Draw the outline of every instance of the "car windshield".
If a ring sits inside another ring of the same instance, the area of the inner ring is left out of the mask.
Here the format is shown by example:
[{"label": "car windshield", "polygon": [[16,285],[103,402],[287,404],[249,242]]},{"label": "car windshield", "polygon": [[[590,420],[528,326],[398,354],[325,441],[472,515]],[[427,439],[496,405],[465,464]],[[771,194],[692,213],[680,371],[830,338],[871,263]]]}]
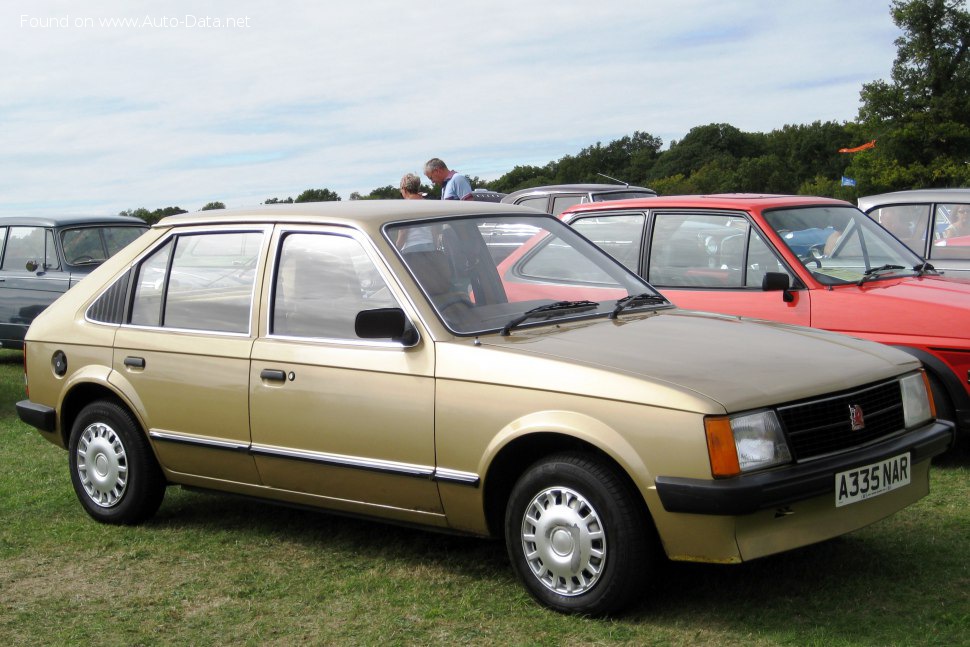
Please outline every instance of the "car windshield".
[{"label": "car windshield", "polygon": [[616,200],[640,198],[647,198],[656,197],[656,193],[634,190],[626,191],[615,191],[599,193],[593,193],[592,198],[593,202],[615,201]]},{"label": "car windshield", "polygon": [[652,287],[558,220],[547,216],[506,215],[447,219],[388,225],[384,233],[397,249],[404,263],[448,328],[459,334],[477,334],[528,326],[550,321],[612,314],[618,307],[626,313],[671,306]]},{"label": "car windshield", "polygon": [[86,227],[66,229],[61,234],[62,245],[65,255],[65,261],[70,265],[86,265],[99,264],[119,251],[146,231],[148,227],[128,226],[91,226]]},{"label": "car windshield", "polygon": [[855,207],[826,206],[766,211],[764,217],[769,226],[776,231],[782,240],[822,284],[835,285],[889,277],[910,276],[920,272],[923,260]]}]

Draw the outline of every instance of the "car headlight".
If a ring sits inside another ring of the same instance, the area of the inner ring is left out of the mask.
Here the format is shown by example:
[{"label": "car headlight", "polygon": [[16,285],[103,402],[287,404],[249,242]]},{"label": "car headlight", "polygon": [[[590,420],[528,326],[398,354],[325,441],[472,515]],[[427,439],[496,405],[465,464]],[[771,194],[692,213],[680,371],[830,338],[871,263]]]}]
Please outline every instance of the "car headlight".
[{"label": "car headlight", "polygon": [[935,410],[927,375],[921,369],[920,373],[912,374],[901,379],[900,384],[903,406],[905,427],[909,428],[925,422],[935,417]]},{"label": "car headlight", "polygon": [[712,472],[715,477],[727,477],[791,462],[791,455],[779,421],[774,411],[766,410],[733,416],[705,417],[705,425]]}]

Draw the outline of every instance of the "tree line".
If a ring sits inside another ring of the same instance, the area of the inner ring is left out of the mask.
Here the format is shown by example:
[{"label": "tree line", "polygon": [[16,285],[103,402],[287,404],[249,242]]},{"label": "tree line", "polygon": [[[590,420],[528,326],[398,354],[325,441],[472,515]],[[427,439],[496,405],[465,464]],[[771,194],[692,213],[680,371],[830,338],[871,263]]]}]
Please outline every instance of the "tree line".
[{"label": "tree line", "polygon": [[[470,175],[471,186],[505,193],[546,184],[605,182],[604,175],[630,184],[649,187],[661,194],[744,192],[820,195],[855,201],[859,196],[904,189],[970,186],[970,16],[964,0],[892,0],[891,16],[903,34],[896,40],[897,53],[889,81],[879,80],[862,85],[858,117],[852,122],[816,122],[806,125],[788,125],[768,133],[746,133],[727,123],[699,125],[664,149],[661,139],[641,130],[604,144],[600,142],[541,166],[518,166],[491,182]],[[295,199],[269,198],[264,204],[340,200],[336,193],[326,188],[306,190]],[[349,199],[399,199],[398,187],[389,184],[365,194],[354,192]],[[139,209],[122,212],[152,222],[171,213],[185,213],[179,207],[152,210]],[[438,198],[440,188],[421,186],[431,197]],[[212,202],[202,208],[225,208],[221,202]]]}]

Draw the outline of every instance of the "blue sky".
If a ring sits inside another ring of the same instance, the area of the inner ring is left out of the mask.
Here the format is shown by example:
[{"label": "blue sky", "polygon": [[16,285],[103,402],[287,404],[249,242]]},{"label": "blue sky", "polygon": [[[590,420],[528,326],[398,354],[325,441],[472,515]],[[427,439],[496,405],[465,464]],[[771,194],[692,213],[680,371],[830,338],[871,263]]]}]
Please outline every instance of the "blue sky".
[{"label": "blue sky", "polygon": [[294,196],[308,188],[329,188],[343,197],[397,182],[405,172],[418,172],[429,157],[442,157],[452,168],[490,180],[522,164],[542,164],[640,130],[661,138],[666,146],[698,125],[724,122],[746,131],[766,132],[791,124],[855,119],[862,83],[889,78],[899,32],[890,19],[888,0],[768,0],[514,1],[419,3],[362,0],[337,3],[200,0],[153,2],[11,0],[0,16],[0,214],[67,212],[101,214],[132,208],[178,206],[192,211],[215,199],[232,206],[256,205],[268,198]]}]

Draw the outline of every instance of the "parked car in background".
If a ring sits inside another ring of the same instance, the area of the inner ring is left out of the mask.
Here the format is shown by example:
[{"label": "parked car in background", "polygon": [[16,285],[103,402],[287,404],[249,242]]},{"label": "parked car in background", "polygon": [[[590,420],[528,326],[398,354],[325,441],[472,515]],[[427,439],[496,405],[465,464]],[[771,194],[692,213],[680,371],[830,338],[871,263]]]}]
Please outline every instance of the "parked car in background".
[{"label": "parked car in background", "polygon": [[[557,219],[525,208],[476,202],[391,200],[278,205],[241,211],[206,211],[164,219],[35,319],[26,338],[25,365],[29,398],[16,405],[21,418],[68,452],[70,478],[84,511],[102,523],[137,523],[156,513],[169,483],[504,539],[519,579],[538,601],[560,611],[602,615],[656,592],[658,558],[734,564],[848,533],[902,509],[928,493],[930,459],[952,444],[953,424],[935,421],[928,383],[918,360],[887,346],[818,331],[681,311],[638,277]],[[527,230],[519,248],[550,254],[492,254],[492,231]]]},{"label": "parked car in background", "polygon": [[970,282],[945,279],[929,268],[922,259],[850,203],[825,198],[731,194],[727,195],[658,197],[653,199],[577,206],[561,214],[564,220],[646,279],[678,305],[689,308],[761,318],[840,332],[896,346],[922,361],[930,374],[940,416],[955,421],[964,433],[970,432]]},{"label": "parked car in background", "polygon": [[493,202],[501,202],[502,200],[507,194],[482,188],[477,188],[470,193],[464,196],[462,200],[470,201]]},{"label": "parked car in background", "polygon": [[502,198],[501,202],[526,206],[558,216],[565,209],[577,204],[657,196],[656,192],[648,188],[624,185],[608,184],[565,184],[534,187],[513,192]]},{"label": "parked car in background", "polygon": [[950,277],[970,279],[970,189],[925,189],[889,193],[864,197],[858,200],[859,208],[890,231],[912,250],[932,263],[935,268]]},{"label": "parked car in background", "polygon": [[79,216],[26,217],[0,216],[0,248],[3,252],[0,267],[0,347],[16,349],[22,348],[25,333],[35,316],[109,257],[148,230],[147,223],[137,218],[122,216],[91,217]]}]

